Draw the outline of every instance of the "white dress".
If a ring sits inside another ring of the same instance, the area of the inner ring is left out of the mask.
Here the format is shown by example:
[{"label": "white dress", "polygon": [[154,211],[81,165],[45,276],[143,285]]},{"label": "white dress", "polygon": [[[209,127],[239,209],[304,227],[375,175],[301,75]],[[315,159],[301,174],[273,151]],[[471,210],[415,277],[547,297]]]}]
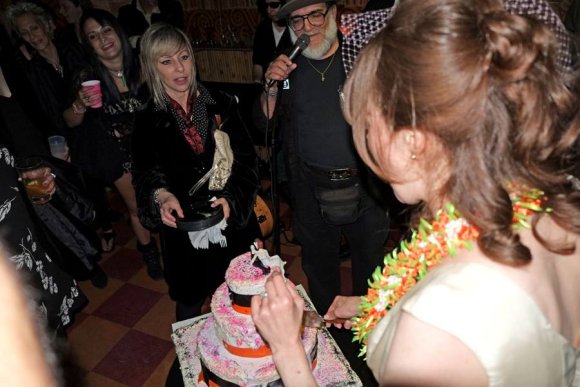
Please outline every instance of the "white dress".
[{"label": "white dress", "polygon": [[532,298],[509,278],[497,270],[477,263],[461,263],[457,262],[436,268],[406,295],[376,326],[369,338],[367,361],[375,376],[379,380],[388,356],[402,310],[422,321],[457,337],[476,355],[486,371],[490,386],[524,386],[528,387],[565,386],[580,386],[580,350],[574,349],[570,343],[555,330]]}]

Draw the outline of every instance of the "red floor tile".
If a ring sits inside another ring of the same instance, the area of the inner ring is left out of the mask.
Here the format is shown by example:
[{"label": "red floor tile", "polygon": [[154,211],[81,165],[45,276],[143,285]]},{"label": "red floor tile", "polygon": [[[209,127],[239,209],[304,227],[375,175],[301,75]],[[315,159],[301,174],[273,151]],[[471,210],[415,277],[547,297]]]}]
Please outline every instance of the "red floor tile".
[{"label": "red floor tile", "polygon": [[139,386],[143,385],[153,372],[162,362],[169,352],[173,347],[172,342],[160,339],[138,331],[132,330],[127,333],[119,342],[103,359],[92,371],[119,382],[131,386]]},{"label": "red floor tile", "polygon": [[133,327],[161,298],[162,294],[154,291],[130,284],[125,284],[116,292],[92,314],[94,315],[109,320],[128,327]]},{"label": "red floor tile", "polygon": [[72,332],[75,328],[79,326],[89,315],[89,314],[84,312],[80,312],[75,316],[73,324],[71,325],[66,328],[68,333]]},{"label": "red floor tile", "polygon": [[130,280],[144,265],[144,262],[139,252],[133,249],[123,247],[116,250],[113,255],[101,264],[104,271],[111,277],[121,280],[125,282]]}]

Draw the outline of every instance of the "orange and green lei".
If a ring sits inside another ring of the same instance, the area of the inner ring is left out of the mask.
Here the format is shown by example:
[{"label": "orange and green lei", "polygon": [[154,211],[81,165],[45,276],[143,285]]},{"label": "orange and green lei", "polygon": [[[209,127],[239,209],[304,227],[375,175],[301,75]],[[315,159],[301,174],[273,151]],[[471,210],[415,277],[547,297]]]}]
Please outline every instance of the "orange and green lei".
[{"label": "orange and green lei", "polygon": [[[478,229],[467,222],[452,204],[447,204],[445,208],[437,212],[432,222],[421,219],[417,230],[413,230],[410,240],[402,242],[399,249],[395,249],[384,258],[384,268],[377,267],[369,283],[368,295],[362,297],[358,317],[353,318],[354,341],[359,341],[362,345],[360,356],[365,355],[368,336],[375,326],[415,284],[427,275],[429,269],[439,264],[445,257],[454,256],[457,250],[462,248],[471,249],[473,241],[477,240],[479,233]],[[549,212],[549,209],[544,209],[542,205],[546,199],[542,190],[530,189],[509,185],[511,199],[513,207],[513,225],[515,229],[529,228],[528,217],[534,213]]]}]

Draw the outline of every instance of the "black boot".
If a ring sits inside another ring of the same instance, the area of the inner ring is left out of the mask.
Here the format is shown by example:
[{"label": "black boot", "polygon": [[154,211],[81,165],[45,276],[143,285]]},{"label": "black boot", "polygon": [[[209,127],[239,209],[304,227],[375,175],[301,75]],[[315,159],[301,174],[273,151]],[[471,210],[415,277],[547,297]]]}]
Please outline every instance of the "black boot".
[{"label": "black boot", "polygon": [[153,279],[157,280],[163,278],[163,271],[160,264],[160,255],[156,243],[155,239],[152,238],[148,245],[144,245],[138,242],[137,243],[137,250],[142,253],[145,262],[147,267],[147,272],[149,276]]},{"label": "black boot", "polygon": [[90,276],[90,280],[93,285],[97,288],[102,289],[106,287],[108,283],[108,277],[106,274],[98,264],[95,264],[94,268],[91,271]]}]

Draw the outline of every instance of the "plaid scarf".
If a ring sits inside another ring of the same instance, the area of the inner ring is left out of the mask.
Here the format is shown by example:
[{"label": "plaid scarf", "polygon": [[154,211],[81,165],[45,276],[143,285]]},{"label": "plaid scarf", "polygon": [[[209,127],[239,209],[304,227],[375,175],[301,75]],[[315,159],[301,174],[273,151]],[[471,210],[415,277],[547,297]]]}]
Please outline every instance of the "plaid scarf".
[{"label": "plaid scarf", "polygon": [[[343,14],[341,20],[341,31],[344,37],[343,44],[343,61],[346,73],[349,73],[361,49],[381,30],[386,26],[396,9],[396,5],[391,8],[355,14]],[[559,42],[557,61],[562,71],[567,71],[572,68],[571,39],[562,22],[547,1],[543,0],[504,0],[505,9],[510,13],[538,21],[546,25],[553,31]]]}]

